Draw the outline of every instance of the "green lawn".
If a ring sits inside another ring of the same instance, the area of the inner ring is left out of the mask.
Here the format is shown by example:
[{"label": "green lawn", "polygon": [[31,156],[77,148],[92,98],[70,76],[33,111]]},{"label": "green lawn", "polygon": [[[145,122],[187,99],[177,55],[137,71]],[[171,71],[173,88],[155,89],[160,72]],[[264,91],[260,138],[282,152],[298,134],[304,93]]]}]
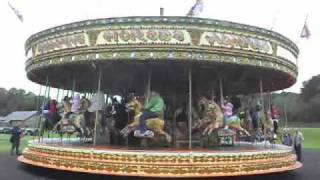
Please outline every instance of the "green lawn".
[{"label": "green lawn", "polygon": [[[315,149],[320,150],[320,128],[305,128],[301,131],[303,131],[304,138],[305,140],[303,144],[303,148],[308,149]],[[11,146],[10,142],[9,141],[10,135],[4,134],[0,134],[0,154],[4,154],[9,153]],[[33,137],[31,136],[26,136],[22,139],[20,148],[21,150],[24,149],[27,145],[28,141],[33,139]]]},{"label": "green lawn", "polygon": [[305,142],[304,140],[303,146],[304,148],[309,149],[319,149],[320,151],[320,128],[304,128],[302,131],[304,136]]},{"label": "green lawn", "polygon": [[[10,144],[9,139],[11,135],[5,134],[0,134],[0,154],[3,154],[10,153],[11,146],[11,142]],[[31,140],[34,138],[31,136],[26,136],[22,138],[20,146],[20,150],[21,150],[27,146],[29,140]]]}]

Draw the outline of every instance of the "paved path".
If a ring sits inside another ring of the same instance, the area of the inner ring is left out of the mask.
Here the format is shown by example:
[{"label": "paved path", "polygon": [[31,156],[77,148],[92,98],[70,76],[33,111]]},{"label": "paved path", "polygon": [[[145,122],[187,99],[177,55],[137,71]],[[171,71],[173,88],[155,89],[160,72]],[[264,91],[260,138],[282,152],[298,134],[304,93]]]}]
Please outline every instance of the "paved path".
[{"label": "paved path", "polygon": [[[24,165],[20,163],[16,160],[16,156],[0,155],[0,180],[71,180],[69,179],[78,180],[96,180],[100,179],[107,180],[124,180],[129,178],[119,177],[114,177],[98,175],[89,175],[77,173],[62,172],[54,170],[44,169],[46,168],[40,168]],[[218,178],[216,179],[225,180],[314,180],[319,179],[320,175],[320,151],[316,151],[306,150],[303,154],[304,162],[304,166],[298,170],[290,172],[273,174],[254,176],[240,177]],[[130,180],[143,179],[141,178],[130,178]]]}]

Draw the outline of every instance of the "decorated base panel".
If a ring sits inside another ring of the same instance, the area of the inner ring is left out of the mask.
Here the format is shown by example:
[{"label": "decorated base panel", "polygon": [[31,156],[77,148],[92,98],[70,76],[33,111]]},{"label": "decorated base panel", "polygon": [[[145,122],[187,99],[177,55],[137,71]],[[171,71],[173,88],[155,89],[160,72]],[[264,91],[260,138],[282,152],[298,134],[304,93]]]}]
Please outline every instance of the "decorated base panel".
[{"label": "decorated base panel", "polygon": [[237,143],[234,147],[217,150],[203,149],[184,150],[178,149],[156,149],[144,150],[110,147],[100,147],[92,148],[87,145],[82,145],[63,141],[62,143],[55,139],[45,140],[39,144],[37,141],[30,142],[28,147],[18,159],[20,161],[27,164],[54,169],[97,174],[125,176],[162,177],[204,177],[227,176],[234,176],[260,174],[293,170],[302,166],[302,164],[296,161],[296,156],[291,152],[291,148],[280,145],[273,145],[241,143]]}]

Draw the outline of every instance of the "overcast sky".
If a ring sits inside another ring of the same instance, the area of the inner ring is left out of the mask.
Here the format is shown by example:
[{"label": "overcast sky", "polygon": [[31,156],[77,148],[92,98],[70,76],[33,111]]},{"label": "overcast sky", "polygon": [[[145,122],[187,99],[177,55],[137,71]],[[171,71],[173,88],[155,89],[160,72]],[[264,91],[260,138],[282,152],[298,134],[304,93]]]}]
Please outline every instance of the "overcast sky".
[{"label": "overcast sky", "polygon": [[[196,0],[86,0],[8,0],[12,5],[21,12],[24,18],[24,22],[22,24],[9,7],[7,0],[0,0],[0,19],[1,25],[0,32],[1,36],[0,51],[0,87],[4,87],[8,89],[12,87],[21,88],[31,91],[37,94],[40,86],[28,80],[24,68],[24,63],[26,59],[24,55],[24,44],[26,39],[32,34],[48,28],[67,23],[88,19],[128,16],[155,16],[159,15],[159,7],[165,7],[165,16],[185,16]],[[302,82],[309,79],[320,72],[319,44],[320,40],[320,10],[317,1],[309,0],[227,0],[220,1],[215,0],[204,0],[204,5],[203,12],[199,17],[231,21],[247,24],[269,29],[274,25],[273,30],[282,34],[298,44],[300,50],[300,54],[298,62],[299,70],[298,82],[286,91],[300,92]],[[299,35],[303,26],[306,14],[308,14],[308,26],[311,32],[311,37],[308,39],[299,39]]]}]

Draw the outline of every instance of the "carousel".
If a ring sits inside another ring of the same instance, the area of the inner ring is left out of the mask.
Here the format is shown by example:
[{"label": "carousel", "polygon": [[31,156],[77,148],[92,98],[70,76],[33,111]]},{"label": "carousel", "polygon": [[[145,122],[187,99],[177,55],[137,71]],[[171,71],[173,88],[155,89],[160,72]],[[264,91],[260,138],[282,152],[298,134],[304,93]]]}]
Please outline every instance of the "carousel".
[{"label": "carousel", "polygon": [[[290,171],[301,167],[290,147],[266,142],[268,121],[261,121],[259,127],[264,126],[265,141],[259,142],[254,138],[255,130],[245,127],[236,111],[230,120],[225,118],[220,106],[229,97],[242,97],[253,94],[261,100],[264,94],[287,88],[294,84],[298,75],[296,62],[299,51],[296,45],[287,38],[275,32],[257,27],[232,22],[192,17],[150,17],[144,16],[98,19],[81,21],[48,29],[33,35],[27,40],[25,47],[28,58],[26,65],[27,77],[34,82],[49,87],[72,91],[72,97],[82,93],[85,99],[99,99],[102,105],[90,112],[89,116],[81,111],[69,118],[63,117],[57,124],[73,124],[79,137],[69,138],[39,138],[31,141],[18,160],[24,164],[65,171],[122,176],[159,177],[174,178],[199,177],[237,176],[261,174]],[[153,96],[161,97],[165,105],[163,113],[157,117],[153,117],[145,120],[146,128],[151,132],[150,136],[135,136],[141,121],[140,117],[143,112],[143,102],[148,103]],[[267,107],[262,99],[260,106],[262,114],[266,114]],[[118,94],[118,102],[113,96]]]}]

